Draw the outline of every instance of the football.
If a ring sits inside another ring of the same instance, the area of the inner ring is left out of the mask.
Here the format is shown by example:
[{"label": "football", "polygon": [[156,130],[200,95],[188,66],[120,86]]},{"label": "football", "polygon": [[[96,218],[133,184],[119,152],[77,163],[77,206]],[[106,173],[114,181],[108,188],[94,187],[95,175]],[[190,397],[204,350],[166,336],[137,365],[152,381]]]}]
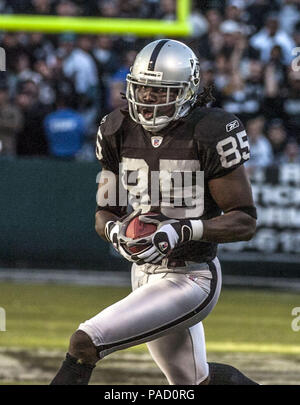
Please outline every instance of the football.
[{"label": "football", "polygon": [[[139,217],[135,217],[128,225],[126,231],[126,235],[128,238],[135,239],[139,239],[145,237],[146,237],[152,234],[156,231],[157,227],[155,224],[150,224],[139,221]],[[139,246],[130,247],[126,248],[132,253],[138,253],[143,250],[149,245],[147,244],[143,244]],[[151,212],[149,212],[145,215],[155,215],[155,213]]]}]

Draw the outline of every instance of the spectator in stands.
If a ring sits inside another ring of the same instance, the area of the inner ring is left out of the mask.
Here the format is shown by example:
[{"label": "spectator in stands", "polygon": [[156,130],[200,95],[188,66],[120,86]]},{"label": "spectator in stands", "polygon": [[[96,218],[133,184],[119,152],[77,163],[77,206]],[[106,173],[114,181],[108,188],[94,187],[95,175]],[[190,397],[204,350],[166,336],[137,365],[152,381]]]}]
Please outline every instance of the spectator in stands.
[{"label": "spectator in stands", "polygon": [[296,140],[292,138],[291,137],[288,142],[279,161],[280,164],[285,164],[289,163],[294,164],[300,164],[300,147]]},{"label": "spectator in stands", "polygon": [[247,23],[250,28],[254,31],[258,31],[264,27],[265,21],[265,16],[272,12],[279,12],[279,7],[278,2],[273,0],[249,0],[245,10],[247,14]]},{"label": "spectator in stands", "polygon": [[47,105],[51,107],[53,107],[55,100],[56,97],[55,92],[53,85],[52,75],[52,71],[49,67],[44,60],[41,59],[34,64],[34,70],[40,75],[39,88],[39,100],[42,104]]},{"label": "spectator in stands", "polygon": [[294,71],[291,69],[288,74],[288,81],[287,86],[285,90],[285,94],[283,96],[283,111],[282,115],[286,120],[286,125],[290,136],[294,136],[300,145],[300,71]]},{"label": "spectator in stands", "polygon": [[282,87],[276,78],[276,72],[273,65],[269,65],[266,69],[265,91],[266,95],[264,109],[268,118],[276,118],[281,117],[284,121],[289,135],[295,137],[300,144],[300,71],[294,71],[290,69],[287,75],[287,83]]},{"label": "spectator in stands", "polygon": [[[214,67],[215,67],[215,78],[214,85],[218,92],[223,96],[223,91],[227,86],[230,80],[231,76],[232,69],[231,64],[227,57],[224,54],[220,53],[216,56]],[[225,91],[224,94],[225,96]]]},{"label": "spectator in stands", "polygon": [[286,130],[281,119],[274,119],[268,124],[267,133],[267,137],[269,140],[271,144],[274,158],[274,163],[278,163],[280,160],[282,156],[282,154],[285,148],[288,141],[288,138]]},{"label": "spectator in stands", "polygon": [[70,16],[72,17],[80,15],[81,11],[80,7],[79,7],[73,2],[69,0],[60,0],[57,5],[56,8],[56,12],[58,16],[66,17]]},{"label": "spectator in stands", "polygon": [[[232,59],[232,68],[230,78],[227,85],[222,90],[222,107],[226,110],[238,115],[242,121],[246,121],[251,118],[253,118],[262,113],[264,97],[263,64],[258,60],[251,60],[248,64],[248,71],[246,77],[243,77],[239,68],[240,62],[240,52],[238,56],[235,52]],[[237,49],[237,53],[241,51]]]},{"label": "spectator in stands", "polygon": [[21,156],[42,156],[48,154],[47,143],[45,136],[43,125],[43,121],[49,110],[39,102],[39,89],[37,84],[29,81],[21,84],[20,89],[17,95],[16,100],[17,105],[21,110],[23,114],[23,122],[24,124],[17,134],[17,154]]},{"label": "spectator in stands", "polygon": [[14,33],[5,33],[2,38],[1,45],[5,50],[6,54],[6,66],[7,72],[12,73],[16,71],[17,62],[19,58],[20,54],[21,54],[25,53],[25,49],[24,44],[20,43],[18,35]]},{"label": "spectator in stands", "polygon": [[223,37],[223,43],[220,52],[225,55],[229,58],[235,50],[239,50],[239,56],[241,62],[244,58],[250,59],[258,59],[260,55],[258,51],[249,44],[245,25],[232,20],[225,20],[220,26],[220,31]]},{"label": "spectator in stands", "polygon": [[76,36],[74,33],[67,32],[69,33],[64,33],[59,35],[57,39],[57,45],[56,56],[60,57],[65,59],[69,57],[75,48]]},{"label": "spectator in stands", "polygon": [[52,43],[44,34],[40,33],[33,33],[28,35],[28,42],[25,46],[25,50],[30,59],[31,67],[36,61],[43,60],[49,65],[54,63],[55,57],[55,49]]},{"label": "spectator in stands", "polygon": [[251,174],[255,168],[270,166],[273,162],[273,158],[272,147],[269,140],[265,136],[263,132],[265,121],[262,116],[257,116],[247,122],[246,127],[247,132],[250,146],[251,156],[249,161],[245,164],[248,171]]},{"label": "spectator in stands", "polygon": [[223,0],[211,0],[207,1],[198,1],[198,8],[203,12],[204,12],[208,9],[212,9],[212,8],[217,10],[223,15],[224,15],[225,5],[225,1]]},{"label": "spectator in stands", "polygon": [[31,0],[32,7],[32,11],[30,11],[34,14],[45,15],[51,15],[52,13],[52,1],[50,0]]},{"label": "spectator in stands", "polygon": [[[32,5],[32,1],[30,0],[5,0],[6,2],[6,6],[5,10],[7,13],[11,12],[11,8],[15,14],[30,14],[33,12]],[[9,3],[9,7],[8,5]]]},{"label": "spectator in stands", "polygon": [[96,40],[95,46],[92,54],[97,65],[101,98],[101,106],[102,114],[109,112],[108,108],[109,100],[109,89],[112,76],[116,73],[120,66],[120,59],[117,53],[114,48],[114,41],[112,37],[107,35],[100,35]]},{"label": "spectator in stands", "polygon": [[8,1],[6,0],[1,0],[0,3],[0,12],[1,14],[6,12],[8,13],[12,12],[13,9],[12,8],[8,6]]},{"label": "spectator in stands", "polygon": [[77,40],[76,47],[68,48],[69,53],[67,54],[63,63],[63,69],[66,76],[74,81],[76,91],[80,96],[78,109],[83,116],[85,121],[85,124],[91,134],[96,130],[96,119],[101,113],[99,110],[99,81],[97,65],[94,59],[91,55],[92,47],[93,45],[91,36],[85,35],[80,35]]},{"label": "spectator in stands", "polygon": [[277,81],[278,86],[282,86],[285,84],[287,71],[286,67],[284,63],[282,51],[281,47],[279,45],[275,45],[272,49],[271,51],[270,58],[268,65],[272,64],[275,70],[274,72],[276,81]]},{"label": "spectator in stands", "polygon": [[80,35],[77,39],[75,47],[75,42],[72,43],[75,39],[75,38],[71,36],[62,38],[62,41],[66,40],[71,42],[72,44],[73,45],[66,57],[64,61],[64,70],[65,74],[69,77],[73,77],[75,82],[76,91],[81,94],[87,95],[90,90],[97,87],[98,81],[97,69],[94,61],[90,54],[92,47],[92,40],[90,36],[86,35]]},{"label": "spectator in stands", "polygon": [[67,77],[64,73],[63,68],[63,58],[57,55],[55,62],[51,67],[51,74],[52,88],[54,89],[56,99],[58,94],[63,93],[69,101],[69,107],[77,110],[79,103],[79,99],[80,97],[76,91],[74,83],[72,79]]},{"label": "spectator in stands", "polygon": [[20,83],[28,81],[32,81],[36,83],[36,84],[40,83],[41,79],[41,76],[35,71],[31,68],[30,60],[28,55],[26,54],[28,53],[21,53],[17,59],[15,68],[16,72],[15,78],[17,85]]},{"label": "spectator in stands", "polygon": [[44,122],[44,126],[47,139],[50,156],[60,158],[75,158],[76,154],[81,150],[84,142],[86,132],[83,117],[77,112],[69,107],[69,102],[63,94],[59,94],[57,98],[56,110],[46,116]]},{"label": "spectator in stands", "polygon": [[176,19],[176,0],[162,0],[159,2],[159,6],[160,8],[158,18],[161,19],[171,21]]},{"label": "spectator in stands", "polygon": [[86,16],[98,16],[99,14],[97,5],[98,1],[99,0],[88,0],[90,1],[82,0],[76,0],[76,4],[79,6],[81,11],[80,10],[81,15]]},{"label": "spectator in stands", "polygon": [[280,29],[284,31],[290,35],[292,35],[294,31],[296,23],[300,21],[300,14],[299,1],[297,0],[282,0],[282,4],[279,16]]},{"label": "spectator in stands", "polygon": [[120,1],[119,4],[119,14],[118,16],[122,18],[153,18],[153,15],[151,15],[151,8],[149,2],[144,0],[129,0],[125,1]]},{"label": "spectator in stands", "polygon": [[[243,27],[238,23],[234,21],[230,20],[225,20],[220,26],[220,31],[223,38],[222,45],[220,49],[220,53],[224,55],[229,59],[233,52],[236,47],[241,44],[242,41],[240,39],[242,35],[243,31]],[[246,47],[246,40],[243,43],[243,48]],[[238,55],[241,59],[242,54]]]},{"label": "spectator in stands", "polygon": [[293,34],[293,39],[297,48],[298,47],[300,46],[300,20],[295,26],[295,28]]},{"label": "spectator in stands", "polygon": [[264,85],[265,83],[264,90],[265,94],[264,103],[264,114],[268,120],[275,119],[282,116],[282,104],[280,96],[280,92],[277,80],[276,79],[276,67],[273,63],[269,63],[265,66],[264,79]]},{"label": "spectator in stands", "polygon": [[284,31],[279,28],[278,14],[269,14],[266,19],[265,26],[256,34],[252,36],[250,40],[250,44],[255,48],[260,51],[260,57],[263,62],[266,63],[270,60],[271,56],[271,52],[274,46],[277,45],[281,48],[283,56],[284,63],[288,66],[291,62],[292,58],[292,49],[296,46],[291,36],[290,36]]},{"label": "spectator in stands", "polygon": [[215,8],[208,8],[210,9],[206,10],[205,16],[209,25],[209,32],[213,32],[215,31],[219,32],[220,25],[222,22],[222,16],[219,9]]},{"label": "spectator in stands", "polygon": [[16,156],[16,133],[22,128],[23,122],[23,118],[20,109],[9,101],[8,85],[6,83],[0,82],[0,157],[5,156]]},{"label": "spectator in stands", "polygon": [[123,81],[125,84],[126,80],[127,74],[130,73],[130,67],[132,66],[137,54],[137,51],[133,49],[129,49],[131,50],[127,50],[123,56],[123,63],[119,68],[116,73],[112,76],[112,80],[115,81]]},{"label": "spectator in stands", "polygon": [[243,24],[244,11],[246,4],[245,0],[227,0],[226,4],[225,13],[225,20],[231,20],[241,24],[242,22]]},{"label": "spectator in stands", "polygon": [[215,71],[213,63],[212,63],[208,61],[207,62],[203,62],[201,65],[202,81],[202,86],[205,87],[211,87],[212,91],[212,94],[215,99],[215,101],[210,104],[210,106],[219,107],[221,107],[222,97],[221,93],[217,88],[215,85]]},{"label": "spectator in stands", "polygon": [[223,36],[220,31],[219,28],[222,22],[222,17],[220,11],[217,9],[210,9],[206,11],[205,15],[208,25],[207,29],[207,33],[205,34],[198,40],[197,47],[200,60],[207,60],[214,61],[220,53],[221,48],[223,45]]},{"label": "spectator in stands", "polygon": [[107,82],[112,75],[117,71],[120,65],[120,60],[117,54],[114,49],[114,42],[112,37],[108,35],[102,35],[97,38],[93,49],[93,53],[96,59],[101,70],[102,78],[104,82]]},{"label": "spectator in stands", "polygon": [[112,18],[117,18],[120,14],[119,4],[118,0],[98,0],[98,5],[99,13],[101,17]]}]

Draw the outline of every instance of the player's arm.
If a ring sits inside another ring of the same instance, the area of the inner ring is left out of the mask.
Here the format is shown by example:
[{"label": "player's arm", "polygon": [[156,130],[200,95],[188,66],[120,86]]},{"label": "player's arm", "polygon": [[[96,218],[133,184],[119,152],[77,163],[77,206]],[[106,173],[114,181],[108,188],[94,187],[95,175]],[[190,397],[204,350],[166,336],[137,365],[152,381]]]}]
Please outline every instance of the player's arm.
[{"label": "player's arm", "polygon": [[96,141],[96,156],[101,164],[102,168],[99,179],[97,194],[97,207],[95,217],[95,229],[99,236],[105,240],[113,243],[113,237],[117,232],[118,230],[116,225],[120,217],[124,216],[127,207],[120,207],[118,199],[119,181],[118,171],[119,159],[116,143],[116,136],[113,134],[118,130],[113,128],[116,123],[117,129],[121,124],[120,118],[115,112],[113,116],[109,115],[104,117],[101,122],[98,131]]},{"label": "player's arm", "polygon": [[98,235],[102,238],[107,241],[107,236],[105,232],[105,230],[107,223],[111,221],[114,222],[119,220],[120,216],[116,214],[115,210],[111,209],[112,208],[106,207],[102,208],[101,205],[102,205],[102,201],[100,199],[103,194],[106,198],[108,193],[107,189],[108,183],[108,179],[103,180],[105,181],[99,183],[98,187],[97,198],[98,203],[97,210],[95,216],[95,229]]},{"label": "player's arm", "polygon": [[251,187],[244,166],[240,166],[228,174],[222,177],[210,180],[209,185],[210,192],[216,203],[225,214],[208,220],[202,220],[203,228],[203,232],[201,240],[220,243],[250,240],[254,235],[256,228],[255,208],[252,195]]},{"label": "player's arm", "polygon": [[119,239],[121,228],[124,226],[123,221],[130,217],[128,216],[124,217],[126,214],[126,206],[120,206],[118,199],[118,184],[119,176],[112,172],[104,169],[101,173],[100,181],[98,186],[97,197],[97,208],[95,216],[95,229],[99,236],[106,241],[111,243],[118,252],[127,260],[132,261],[129,253],[122,248]]},{"label": "player's arm", "polygon": [[109,222],[113,222],[118,221],[120,217],[117,216],[111,212],[106,210],[102,210],[95,213],[95,229],[98,235],[106,241],[108,241],[108,240],[105,233],[105,228],[107,223]]},{"label": "player's arm", "polygon": [[97,192],[97,207],[95,217],[95,229],[99,236],[105,240],[114,243],[116,242],[116,237],[119,231],[119,221],[126,213],[126,206],[123,207],[118,204],[118,184],[119,176],[107,170],[102,170]]}]

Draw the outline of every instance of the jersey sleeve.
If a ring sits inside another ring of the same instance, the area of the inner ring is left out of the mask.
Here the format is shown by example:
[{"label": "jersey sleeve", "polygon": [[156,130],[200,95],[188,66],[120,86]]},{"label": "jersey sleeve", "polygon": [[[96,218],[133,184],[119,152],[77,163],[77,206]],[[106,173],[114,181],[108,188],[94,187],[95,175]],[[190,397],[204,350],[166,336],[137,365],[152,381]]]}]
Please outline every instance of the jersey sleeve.
[{"label": "jersey sleeve", "polygon": [[207,133],[206,140],[199,140],[199,150],[201,150],[202,164],[205,176],[208,180],[224,176],[246,162],[250,157],[250,148],[245,129],[243,123],[234,115],[223,110],[219,110],[207,117],[208,121],[205,127]]},{"label": "jersey sleeve", "polygon": [[111,119],[110,115],[103,118],[98,129],[96,140],[96,156],[99,161],[101,165],[102,169],[108,170],[114,173],[114,174],[118,174],[119,165],[119,161],[117,141],[117,134],[112,133],[109,130],[109,122]]},{"label": "jersey sleeve", "polygon": [[121,205],[119,197],[119,165],[120,161],[119,152],[119,143],[122,118],[117,111],[104,117],[101,122],[97,133],[96,144],[96,156],[101,165],[101,172],[97,181],[104,184],[97,192],[97,203],[96,212],[103,210],[109,211],[121,217],[126,213],[126,206]]}]

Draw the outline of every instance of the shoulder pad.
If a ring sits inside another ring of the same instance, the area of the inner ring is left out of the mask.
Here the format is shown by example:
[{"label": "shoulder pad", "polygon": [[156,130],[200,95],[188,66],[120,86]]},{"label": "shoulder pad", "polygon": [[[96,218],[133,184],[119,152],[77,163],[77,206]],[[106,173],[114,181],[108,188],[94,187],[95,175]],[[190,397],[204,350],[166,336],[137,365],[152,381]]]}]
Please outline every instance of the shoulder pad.
[{"label": "shoulder pad", "polygon": [[208,145],[213,144],[218,141],[231,135],[244,130],[244,127],[241,121],[235,115],[224,110],[220,108],[199,108],[195,110],[197,122],[195,128],[195,138],[203,143]]},{"label": "shoulder pad", "polygon": [[103,117],[100,123],[101,132],[103,136],[107,135],[108,136],[116,134],[121,127],[124,121],[127,117],[127,110],[118,108],[107,115]]}]

